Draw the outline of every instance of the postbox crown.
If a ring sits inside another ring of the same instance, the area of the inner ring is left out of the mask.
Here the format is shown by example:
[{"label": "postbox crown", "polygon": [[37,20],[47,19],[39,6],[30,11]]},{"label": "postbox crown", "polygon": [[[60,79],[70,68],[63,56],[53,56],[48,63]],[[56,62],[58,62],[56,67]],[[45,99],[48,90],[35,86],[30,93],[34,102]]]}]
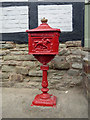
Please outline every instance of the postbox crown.
[{"label": "postbox crown", "polygon": [[43,32],[47,31],[51,31],[52,33],[52,31],[56,32],[54,31],[61,32],[61,30],[60,29],[52,28],[47,24],[47,21],[49,20],[45,19],[45,16],[42,20],[41,18],[42,25],[41,23],[40,26],[36,27],[38,28],[28,30],[25,32],[41,32],[45,31]]}]

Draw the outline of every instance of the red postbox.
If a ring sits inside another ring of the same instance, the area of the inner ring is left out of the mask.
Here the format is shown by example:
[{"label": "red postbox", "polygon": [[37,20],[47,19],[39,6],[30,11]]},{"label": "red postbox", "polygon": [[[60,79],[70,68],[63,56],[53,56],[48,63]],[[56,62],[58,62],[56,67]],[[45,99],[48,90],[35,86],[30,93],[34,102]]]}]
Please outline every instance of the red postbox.
[{"label": "red postbox", "polygon": [[47,19],[43,18],[41,21],[42,23],[41,25],[34,29],[26,30],[27,33],[28,31],[28,42],[29,54],[33,54],[36,59],[44,65],[41,66],[41,70],[43,70],[42,88],[41,91],[44,92],[36,96],[32,103],[32,105],[41,106],[55,106],[56,104],[56,96],[51,95],[48,93],[46,93],[50,90],[46,87],[48,87],[47,72],[47,71],[49,68],[48,64],[47,66],[46,64],[52,60],[55,56],[57,54],[58,54],[59,41],[60,31],[61,33],[60,29],[51,28],[47,23]]}]

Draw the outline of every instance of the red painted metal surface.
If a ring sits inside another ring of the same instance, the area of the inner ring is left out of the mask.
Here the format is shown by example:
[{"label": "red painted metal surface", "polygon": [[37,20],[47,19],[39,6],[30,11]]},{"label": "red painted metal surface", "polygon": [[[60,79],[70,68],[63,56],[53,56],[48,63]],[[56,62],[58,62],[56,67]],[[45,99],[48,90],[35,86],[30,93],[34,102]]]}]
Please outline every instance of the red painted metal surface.
[{"label": "red painted metal surface", "polygon": [[41,66],[41,70],[43,70],[43,74],[42,85],[43,88],[41,90],[43,93],[36,96],[33,102],[32,101],[32,105],[43,106],[55,106],[56,104],[56,97],[51,95],[48,93],[46,93],[50,90],[46,87],[48,87],[47,75],[47,71],[49,68],[50,67],[46,65],[42,65],[44,66]]},{"label": "red painted metal surface", "polygon": [[40,106],[55,106],[56,104],[56,96],[51,95],[47,92],[50,90],[46,87],[48,87],[47,72],[48,68],[49,70],[49,66],[46,64],[49,62],[54,58],[56,54],[58,54],[59,41],[60,31],[61,33],[60,29],[55,29],[50,27],[47,23],[47,19],[44,18],[40,21],[42,21],[42,24],[38,27],[34,29],[29,30],[25,31],[28,32],[28,38],[29,44],[28,46],[29,50],[29,54],[33,54],[36,59],[43,64],[41,67],[42,72],[43,70],[42,86],[42,90],[41,88],[42,93],[37,95],[33,101],[32,103],[32,107],[33,105]]},{"label": "red painted metal surface", "polygon": [[48,55],[58,54],[59,39],[60,33],[60,29],[55,29],[50,27],[47,23],[42,21],[42,24],[38,27],[34,29],[29,30],[25,31],[28,32],[29,46],[28,44],[29,50],[29,54],[40,54],[38,55],[42,54],[40,55],[45,54],[50,54]]}]

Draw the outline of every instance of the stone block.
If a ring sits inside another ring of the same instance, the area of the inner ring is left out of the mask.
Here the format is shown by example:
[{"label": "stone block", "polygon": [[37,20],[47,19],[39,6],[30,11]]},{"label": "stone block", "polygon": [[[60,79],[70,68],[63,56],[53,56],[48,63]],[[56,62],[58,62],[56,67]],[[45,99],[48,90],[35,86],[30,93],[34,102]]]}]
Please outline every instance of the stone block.
[{"label": "stone block", "polygon": [[11,41],[6,41],[6,44],[11,44],[15,45],[15,43]]},{"label": "stone block", "polygon": [[8,61],[3,61],[3,63],[1,64],[5,65],[16,66],[16,65],[21,66],[22,65],[22,61],[18,61],[10,60]]},{"label": "stone block", "polygon": [[66,43],[66,47],[81,47],[81,41],[67,41]]},{"label": "stone block", "polygon": [[62,48],[66,48],[66,45],[65,44],[61,44],[60,42],[59,46],[59,50]]},{"label": "stone block", "polygon": [[63,85],[60,83],[59,83],[55,85],[54,88],[54,89],[58,90],[65,91],[68,89],[68,86],[63,84]]},{"label": "stone block", "polygon": [[2,58],[1,60],[0,58],[0,64],[4,63],[3,62]]},{"label": "stone block", "polygon": [[88,83],[87,81],[88,85],[88,87],[87,85],[89,93],[90,91],[90,74],[87,74],[87,79]]},{"label": "stone block", "polygon": [[82,63],[73,63],[72,66],[72,68],[77,69],[81,69],[82,71]]},{"label": "stone block", "polygon": [[70,68],[70,64],[67,62],[62,62],[64,63],[54,64],[54,68],[57,69],[62,70],[66,70]]},{"label": "stone block", "polygon": [[11,73],[9,76],[9,81],[18,82],[23,82],[23,76],[21,74]]},{"label": "stone block", "polygon": [[86,53],[86,55],[83,59],[83,61],[85,61],[89,63],[90,63],[90,53],[89,51],[87,55]]},{"label": "stone block", "polygon": [[42,81],[42,77],[37,77],[39,76],[35,77],[31,76],[33,77],[29,76],[30,81],[35,82],[40,82],[40,85]]},{"label": "stone block", "polygon": [[60,49],[59,52],[60,57],[61,55],[65,55],[66,52],[67,54],[68,49],[66,48],[62,48],[64,49]]},{"label": "stone block", "polygon": [[64,56],[60,57],[59,56],[55,57],[52,61],[52,62],[54,69],[58,69],[65,70],[70,68],[70,64],[69,63],[65,61],[65,57]]},{"label": "stone block", "polygon": [[4,79],[3,77],[2,82],[9,82],[9,79]]},{"label": "stone block", "polygon": [[36,82],[30,82],[32,81],[28,82],[28,85],[32,87],[36,87],[40,85],[40,83]]},{"label": "stone block", "polygon": [[90,52],[88,52],[88,55],[87,53],[83,59],[83,67],[85,72],[89,74],[90,72]]},{"label": "stone block", "polygon": [[2,69],[2,65],[0,63],[0,71]]},{"label": "stone block", "polygon": [[41,68],[39,67],[43,64],[38,61],[35,61],[35,66]]},{"label": "stone block", "polygon": [[66,56],[71,54],[71,53],[69,49],[68,49],[66,53],[63,54]]},{"label": "stone block", "polygon": [[12,72],[13,71],[14,72],[15,71],[15,67],[13,66],[3,65],[2,67],[2,71],[7,72]]},{"label": "stone block", "polygon": [[2,60],[2,56],[0,56],[0,60]]},{"label": "stone block", "polygon": [[2,87],[2,82],[0,82],[0,87]]},{"label": "stone block", "polygon": [[82,49],[81,54],[81,55],[85,57],[86,56],[88,56],[89,52],[87,51],[83,51]]},{"label": "stone block", "polygon": [[12,50],[11,53],[13,55],[28,55],[28,51],[24,51],[23,49],[22,52],[20,48],[20,50],[15,49],[17,50]]},{"label": "stone block", "polygon": [[90,91],[90,74],[88,74],[84,72],[83,73],[82,75],[83,77],[82,81],[83,79],[82,83],[84,90],[85,97],[88,99],[88,94]]},{"label": "stone block", "polygon": [[25,48],[18,48],[14,47],[16,48],[10,49],[11,52],[15,52],[18,51],[16,52],[21,51],[26,52],[27,51],[28,53],[28,48],[27,47]]},{"label": "stone block", "polygon": [[2,44],[1,48],[4,49],[10,49],[14,48],[14,45],[12,44]]},{"label": "stone block", "polygon": [[81,55],[70,55],[66,56],[66,61],[70,63],[71,62],[80,62],[82,60]]},{"label": "stone block", "polygon": [[78,71],[80,70],[73,69],[69,69],[67,73],[69,74],[67,75],[74,76],[78,76],[80,72]]},{"label": "stone block", "polygon": [[22,51],[26,52],[27,51],[28,53],[28,47],[24,47],[26,48],[14,48],[9,50],[12,51]]},{"label": "stone block", "polygon": [[6,57],[5,55],[3,59],[6,60],[14,60],[14,56],[8,55]]},{"label": "stone block", "polygon": [[75,77],[73,76],[71,81],[69,85],[71,87],[73,87],[77,85],[78,86],[82,85],[82,76],[79,76]]},{"label": "stone block", "polygon": [[60,61],[58,62],[62,62],[66,60],[66,57],[64,56],[55,56],[55,57],[52,61],[52,63]]},{"label": "stone block", "polygon": [[90,63],[89,65],[86,61],[86,64],[84,61],[83,66],[84,73],[85,72],[89,74],[90,72]]},{"label": "stone block", "polygon": [[16,44],[16,48],[23,48],[27,47],[28,49],[28,44]]},{"label": "stone block", "polygon": [[29,61],[24,61],[22,64],[22,66],[27,66],[31,68],[35,67],[35,62]]},{"label": "stone block", "polygon": [[90,74],[87,74],[87,76],[89,84],[90,84]]},{"label": "stone block", "polygon": [[28,67],[24,67],[16,66],[16,73],[23,74],[24,75],[28,75],[29,71],[29,68]]},{"label": "stone block", "polygon": [[5,41],[0,41],[0,44],[5,44],[7,42]]},{"label": "stone block", "polygon": [[5,56],[7,54],[3,51],[0,51],[0,56]]},{"label": "stone block", "polygon": [[0,52],[0,56],[4,56],[8,54],[9,53],[11,52],[8,50],[1,50]]},{"label": "stone block", "polygon": [[2,79],[2,72],[0,72],[0,79]]},{"label": "stone block", "polygon": [[2,82],[0,82],[0,87],[10,87],[14,86],[14,82],[6,81]]},{"label": "stone block", "polygon": [[9,73],[7,72],[2,72],[2,79],[8,79],[9,77]]},{"label": "stone block", "polygon": [[9,83],[7,82],[0,82],[0,87],[10,87]]},{"label": "stone block", "polygon": [[74,49],[70,49],[71,54],[76,55],[81,55],[82,54],[82,50],[77,48],[72,48]]},{"label": "stone block", "polygon": [[6,55],[8,56],[4,56],[4,60],[11,60],[24,61],[24,60],[28,61],[32,60],[30,61],[36,61],[36,59],[32,56],[34,55]]},{"label": "stone block", "polygon": [[29,72],[29,76],[37,77],[41,77],[42,75],[42,71],[40,70],[41,71],[31,70]]},{"label": "stone block", "polygon": [[58,76],[53,76],[52,78],[55,80],[59,80],[63,78],[64,77]]},{"label": "stone block", "polygon": [[[51,61],[47,64],[49,65],[49,69],[53,69],[53,61]],[[40,67],[39,66],[39,68],[40,68]]]},{"label": "stone block", "polygon": [[24,51],[12,51],[11,54],[14,55],[23,55],[24,53]]},{"label": "stone block", "polygon": [[28,82],[32,80],[30,76],[23,76],[24,80],[24,82]]},{"label": "stone block", "polygon": [[48,82],[51,84],[55,84],[53,85],[60,83],[60,80],[56,79],[52,79],[52,80]]},{"label": "stone block", "polygon": [[2,44],[0,44],[0,49],[2,49]]},{"label": "stone block", "polygon": [[36,68],[37,71],[41,70],[40,67],[41,66],[37,67]]}]

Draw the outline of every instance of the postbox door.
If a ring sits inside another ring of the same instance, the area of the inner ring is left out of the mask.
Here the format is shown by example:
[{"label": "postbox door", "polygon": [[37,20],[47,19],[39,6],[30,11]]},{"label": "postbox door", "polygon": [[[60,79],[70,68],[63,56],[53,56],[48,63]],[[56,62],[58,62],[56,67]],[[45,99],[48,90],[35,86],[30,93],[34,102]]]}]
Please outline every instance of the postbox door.
[{"label": "postbox door", "polygon": [[59,43],[58,38],[59,37],[58,34],[57,34],[53,32],[54,33],[40,34],[29,34],[29,54],[58,54],[58,47]]}]

